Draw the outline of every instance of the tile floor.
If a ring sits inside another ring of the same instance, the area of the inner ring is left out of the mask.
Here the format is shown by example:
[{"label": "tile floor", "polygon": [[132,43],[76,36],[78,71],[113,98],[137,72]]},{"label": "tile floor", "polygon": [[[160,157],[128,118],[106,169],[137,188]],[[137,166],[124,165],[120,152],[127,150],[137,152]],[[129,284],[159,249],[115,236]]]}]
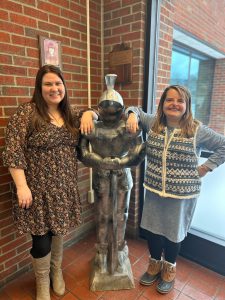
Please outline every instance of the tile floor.
[{"label": "tile floor", "polygon": [[[91,261],[95,252],[94,243],[95,245],[95,236],[89,236],[79,242],[65,249],[64,250],[63,271],[66,284],[66,294],[62,297],[56,297],[52,292],[51,299],[55,300],[59,299],[68,300],[144,300],[148,299],[152,300],[165,299],[188,300],[192,299],[199,300],[208,300],[212,299],[219,300],[225,300],[225,277],[218,274],[185,259],[180,256],[177,262],[177,276],[174,290],[166,295],[159,294],[155,289],[155,284],[150,287],[143,286],[139,284],[138,280],[142,274],[146,271],[146,267],[148,262],[148,254],[146,242],[143,240],[128,240],[129,254],[135,281],[135,288],[130,290],[110,291],[101,291],[93,292],[89,290],[89,278],[91,267]],[[11,282],[0,291],[0,300],[30,300],[35,299],[35,282],[33,272],[29,272],[19,277],[15,281]]]}]

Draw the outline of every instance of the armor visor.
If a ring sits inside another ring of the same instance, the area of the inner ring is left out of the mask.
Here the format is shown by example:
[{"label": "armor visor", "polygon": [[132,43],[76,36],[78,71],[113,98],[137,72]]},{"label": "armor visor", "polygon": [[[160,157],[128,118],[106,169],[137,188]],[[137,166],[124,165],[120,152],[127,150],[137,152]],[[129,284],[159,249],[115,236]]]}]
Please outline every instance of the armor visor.
[{"label": "armor visor", "polygon": [[123,113],[124,109],[124,107],[119,103],[114,101],[108,100],[103,100],[99,105],[99,112],[101,116],[104,120],[112,121],[113,120],[111,119],[116,120],[120,119]]}]

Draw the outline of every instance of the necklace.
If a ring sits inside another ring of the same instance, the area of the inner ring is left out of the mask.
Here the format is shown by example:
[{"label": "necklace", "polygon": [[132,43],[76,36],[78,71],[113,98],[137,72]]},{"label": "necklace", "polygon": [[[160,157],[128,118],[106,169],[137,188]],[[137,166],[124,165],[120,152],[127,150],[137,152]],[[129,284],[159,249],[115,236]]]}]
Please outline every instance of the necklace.
[{"label": "necklace", "polygon": [[48,113],[50,117],[51,121],[51,123],[52,123],[58,126],[59,127],[60,127],[64,124],[64,120],[60,115],[58,118],[54,116],[54,115],[49,112]]}]

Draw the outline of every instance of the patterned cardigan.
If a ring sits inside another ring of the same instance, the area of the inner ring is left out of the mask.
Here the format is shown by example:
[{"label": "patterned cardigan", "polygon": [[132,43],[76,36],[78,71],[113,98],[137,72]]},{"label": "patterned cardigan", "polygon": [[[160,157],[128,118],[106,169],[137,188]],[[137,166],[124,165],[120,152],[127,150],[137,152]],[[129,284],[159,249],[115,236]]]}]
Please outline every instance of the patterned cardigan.
[{"label": "patterned cardigan", "polygon": [[158,134],[150,130],[147,141],[147,148],[148,164],[144,183],[144,187],[149,190],[158,194],[163,197],[167,197],[183,199],[192,198],[198,196],[200,192],[201,182],[197,169],[198,163],[198,158],[195,149],[196,149],[195,140],[196,136],[189,138],[180,137],[180,129],[173,129],[170,134],[168,128],[165,128],[164,133]]}]

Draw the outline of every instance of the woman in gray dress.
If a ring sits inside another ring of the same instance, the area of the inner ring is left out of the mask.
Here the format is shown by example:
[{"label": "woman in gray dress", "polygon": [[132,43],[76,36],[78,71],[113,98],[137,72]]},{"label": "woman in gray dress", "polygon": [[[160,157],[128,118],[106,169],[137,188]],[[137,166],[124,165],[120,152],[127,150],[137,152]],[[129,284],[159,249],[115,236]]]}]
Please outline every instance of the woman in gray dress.
[{"label": "woman in gray dress", "polygon": [[[180,249],[181,241],[185,238],[190,227],[200,190],[201,184],[201,178],[220,165],[225,162],[225,137],[215,132],[211,129],[203,125],[197,120],[193,118],[191,110],[191,96],[189,92],[184,86],[173,85],[166,88],[162,94],[156,115],[145,114],[140,108],[130,107],[126,110],[128,116],[127,125],[127,129],[131,132],[136,132],[139,123],[143,129],[148,135],[147,142],[147,167],[145,175],[144,185],[146,192],[142,218],[141,223],[141,227],[145,229],[150,255],[150,259],[148,268],[139,281],[144,285],[151,285],[160,277],[157,287],[157,291],[161,293],[167,293],[173,288],[176,272],[176,260]],[[201,149],[212,151],[213,153],[204,164],[198,166],[198,157]]]}]

